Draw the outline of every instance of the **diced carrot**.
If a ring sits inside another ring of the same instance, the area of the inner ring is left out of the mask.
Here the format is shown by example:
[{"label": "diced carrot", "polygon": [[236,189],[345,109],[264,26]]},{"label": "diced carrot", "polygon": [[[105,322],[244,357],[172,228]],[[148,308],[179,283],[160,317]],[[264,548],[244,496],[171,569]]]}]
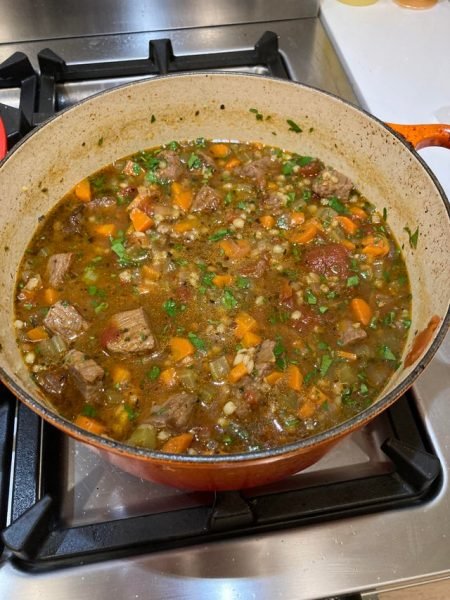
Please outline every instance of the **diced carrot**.
[{"label": "diced carrot", "polygon": [[235,321],[236,323],[235,336],[240,339],[248,332],[256,328],[257,322],[252,316],[245,312],[241,312],[236,316]]},{"label": "diced carrot", "polygon": [[194,437],[192,433],[184,433],[179,435],[178,435],[171,438],[165,442],[161,449],[162,452],[173,453],[177,454],[185,452],[188,449],[192,442]]},{"label": "diced carrot", "polygon": [[287,367],[286,373],[286,379],[288,386],[292,389],[296,391],[300,391],[302,387],[303,381],[303,376],[299,368],[295,365],[292,364]]},{"label": "diced carrot", "polygon": [[44,327],[40,326],[38,326],[32,329],[31,329],[27,332],[27,336],[30,341],[36,342],[41,341],[45,339],[48,339],[49,336],[47,332]]},{"label": "diced carrot", "polygon": [[222,288],[231,285],[233,281],[233,276],[229,274],[226,274],[222,275],[216,275],[212,280],[213,284],[218,287]]},{"label": "diced carrot", "polygon": [[124,367],[120,365],[115,365],[111,371],[111,376],[114,384],[119,385],[127,382],[131,379],[131,374],[129,370]]},{"label": "diced carrot", "polygon": [[288,280],[284,279],[279,293],[279,297],[280,301],[284,301],[290,299],[293,295],[293,291],[294,291]]},{"label": "diced carrot", "polygon": [[309,401],[313,402],[315,404],[320,406],[321,405],[328,400],[327,396],[320,388],[316,386],[312,386],[309,391]]},{"label": "diced carrot", "polygon": [[356,246],[355,244],[350,241],[346,239],[343,239],[341,242],[342,245],[347,249],[351,251],[355,250]]},{"label": "diced carrot", "polygon": [[389,244],[386,238],[381,236],[377,237],[372,236],[368,236],[360,240],[364,246],[362,252],[368,256],[373,257],[384,256],[389,253]]},{"label": "diced carrot", "polygon": [[298,413],[299,417],[303,419],[309,418],[312,417],[316,410],[316,408],[312,402],[308,401],[307,401],[299,408]]},{"label": "diced carrot", "polygon": [[198,219],[194,218],[190,219],[186,219],[182,221],[180,221],[174,225],[174,230],[179,233],[184,233],[198,227],[199,223]]},{"label": "diced carrot", "polygon": [[43,293],[43,297],[45,304],[51,305],[57,302],[59,298],[59,294],[58,293],[55,289],[51,288],[46,288]]},{"label": "diced carrot", "polygon": [[278,187],[279,187],[277,183],[271,181],[269,182],[268,182],[266,187],[270,190],[274,191],[278,189]]},{"label": "diced carrot", "polygon": [[78,415],[74,423],[76,425],[81,428],[86,430],[91,433],[99,435],[103,434],[106,430],[106,427],[97,420],[83,415]]},{"label": "diced carrot", "polygon": [[302,225],[305,221],[305,216],[303,212],[292,212],[291,215],[291,224],[295,226],[297,226]]},{"label": "diced carrot", "polygon": [[241,161],[235,157],[232,157],[225,163],[224,168],[228,170],[232,169],[241,164]]},{"label": "diced carrot", "polygon": [[173,202],[183,210],[188,211],[191,206],[193,199],[193,194],[191,189],[185,188],[177,182],[173,182],[171,185],[171,190],[172,198]]},{"label": "diced carrot", "polygon": [[144,279],[152,281],[156,281],[160,279],[161,275],[162,274],[151,266],[147,265],[143,265],[141,268],[141,274]]},{"label": "diced carrot", "polygon": [[351,310],[356,321],[360,322],[362,325],[367,326],[370,322],[373,315],[373,311],[369,304],[365,300],[361,298],[353,298],[350,303]]},{"label": "diced carrot", "polygon": [[224,143],[217,143],[209,145],[209,150],[214,157],[217,158],[224,158],[228,156],[230,152],[230,149],[228,145]]},{"label": "diced carrot", "polygon": [[317,224],[313,222],[309,222],[301,229],[303,230],[293,232],[289,238],[292,243],[301,244],[305,244],[313,240],[316,236],[319,230]]},{"label": "diced carrot", "polygon": [[353,361],[357,360],[357,355],[353,353],[345,351],[339,350],[337,351],[336,352],[336,356],[339,358],[345,359],[346,360]]},{"label": "diced carrot", "polygon": [[254,347],[258,345],[262,342],[262,338],[258,335],[250,331],[247,331],[242,338],[242,343],[245,348],[247,348]]},{"label": "diced carrot", "polygon": [[135,230],[139,232],[144,232],[154,225],[154,220],[142,210],[136,208],[136,209],[131,210],[130,215],[130,219],[132,223]]},{"label": "diced carrot", "polygon": [[360,220],[366,220],[368,217],[367,213],[361,208],[360,207],[352,206],[354,207],[350,207],[350,213]]},{"label": "diced carrot", "polygon": [[305,342],[299,337],[292,342],[292,346],[297,349],[299,349],[301,350],[305,348]]},{"label": "diced carrot", "polygon": [[235,241],[229,239],[225,239],[218,242],[219,245],[224,252],[227,257],[236,259],[245,257],[250,252],[251,248],[250,243],[246,240],[240,239]]},{"label": "diced carrot", "polygon": [[161,372],[159,376],[159,380],[165,385],[168,387],[172,387],[175,385],[176,381],[176,369],[172,367],[166,369]]},{"label": "diced carrot", "polygon": [[239,364],[233,367],[230,372],[228,376],[228,379],[230,383],[235,383],[241,379],[243,377],[248,374],[248,372],[247,367],[243,364],[245,363],[239,363]]},{"label": "diced carrot", "polygon": [[116,225],[112,223],[106,223],[104,224],[100,224],[95,226],[94,228],[94,232],[98,235],[105,236],[103,237],[108,237],[113,236],[116,230]]},{"label": "diced carrot", "polygon": [[83,202],[89,202],[92,196],[91,189],[90,181],[88,179],[84,179],[84,180],[78,183],[75,187],[75,194],[78,199]]},{"label": "diced carrot", "polygon": [[274,226],[275,222],[275,220],[273,216],[269,215],[264,215],[260,217],[259,216],[259,221],[264,228],[266,229],[270,229]]},{"label": "diced carrot", "polygon": [[282,372],[277,371],[273,371],[263,378],[265,379],[264,380],[267,384],[272,385],[276,384],[278,381],[284,377],[284,373]]},{"label": "diced carrot", "polygon": [[350,235],[354,235],[358,228],[358,226],[349,218],[345,216],[337,216],[336,219],[339,223],[345,232]]},{"label": "diced carrot", "polygon": [[169,344],[171,348],[172,355],[172,359],[177,362],[195,353],[195,348],[188,338],[174,337],[169,340]]}]

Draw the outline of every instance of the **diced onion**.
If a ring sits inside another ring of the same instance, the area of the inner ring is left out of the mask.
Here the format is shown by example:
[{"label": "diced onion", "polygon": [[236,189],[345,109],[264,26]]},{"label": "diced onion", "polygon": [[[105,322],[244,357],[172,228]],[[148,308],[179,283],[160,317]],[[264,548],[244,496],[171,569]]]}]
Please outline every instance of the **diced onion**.
[{"label": "diced onion", "polygon": [[214,360],[209,363],[210,370],[214,380],[217,381],[221,381],[225,379],[229,372],[230,368],[227,360],[225,356],[222,356]]}]

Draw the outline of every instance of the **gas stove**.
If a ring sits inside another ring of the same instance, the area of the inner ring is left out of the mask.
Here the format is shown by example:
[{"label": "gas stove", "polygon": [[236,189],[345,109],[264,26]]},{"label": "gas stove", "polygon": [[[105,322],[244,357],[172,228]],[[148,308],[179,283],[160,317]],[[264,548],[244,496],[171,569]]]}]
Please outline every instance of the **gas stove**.
[{"label": "gas stove", "polygon": [[[286,598],[375,597],[373,591],[449,575],[450,535],[448,472],[450,467],[449,394],[450,342],[448,338],[413,390],[364,429],[347,437],[316,465],[280,483],[257,489],[216,494],[187,492],[139,480],[105,463],[99,455],[43,422],[2,388],[0,398],[0,518],[4,544],[0,562],[0,597],[33,600],[44,594],[50,598],[162,598]],[[318,17],[318,2],[202,2],[153,2],[151,11],[144,2],[128,7],[118,1],[76,4],[50,2],[29,21],[19,20],[19,14],[29,14],[34,2],[22,0],[6,7],[0,54],[0,112],[5,123],[10,147],[47,117],[98,91],[143,77],[174,72],[210,69],[237,70],[293,79],[358,102]]]}]

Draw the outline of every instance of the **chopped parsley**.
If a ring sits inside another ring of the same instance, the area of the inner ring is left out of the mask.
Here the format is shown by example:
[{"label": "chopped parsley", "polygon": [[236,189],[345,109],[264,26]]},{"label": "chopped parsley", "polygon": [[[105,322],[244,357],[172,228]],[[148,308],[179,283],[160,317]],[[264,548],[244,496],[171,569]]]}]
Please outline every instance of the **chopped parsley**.
[{"label": "chopped parsley", "polygon": [[259,109],[254,108],[250,108],[249,111],[250,112],[254,114],[255,114],[255,118],[260,121],[263,120],[263,115],[257,110]]},{"label": "chopped parsley", "polygon": [[226,289],[225,288],[222,298],[222,302],[223,306],[228,309],[234,309],[238,304],[238,302],[230,290]]},{"label": "chopped parsley", "polygon": [[194,153],[191,153],[191,154],[187,162],[189,169],[200,169],[202,166],[202,162],[200,158]]},{"label": "chopped parsley", "polygon": [[219,229],[208,238],[209,241],[213,241],[214,242],[219,241],[232,234],[232,231],[228,229]]},{"label": "chopped parsley", "polygon": [[380,353],[381,357],[387,360],[392,361],[397,361],[397,358],[392,351],[387,345],[383,345],[380,349]]},{"label": "chopped parsley", "polygon": [[241,289],[247,289],[251,286],[251,282],[249,278],[244,276],[238,275],[237,279],[236,280],[236,286]]},{"label": "chopped parsley", "polygon": [[153,365],[149,371],[147,372],[147,376],[150,380],[154,381],[155,380],[159,377],[161,370],[157,365]]},{"label": "chopped parsley", "polygon": [[320,373],[321,377],[325,377],[330,367],[333,362],[333,359],[327,354],[326,354],[322,356],[321,360],[320,369]]},{"label": "chopped parsley", "polygon": [[175,317],[178,313],[182,312],[186,309],[186,305],[177,303],[174,299],[170,298],[163,303],[163,308],[166,313],[171,317]]},{"label": "chopped parsley", "polygon": [[82,415],[88,417],[92,418],[96,416],[97,412],[97,411],[94,406],[93,406],[89,404],[85,404],[82,409],[81,412]]},{"label": "chopped parsley", "polygon": [[128,418],[130,421],[134,421],[137,417],[138,416],[138,412],[133,409],[130,405],[126,404],[124,404],[124,409],[128,416]]},{"label": "chopped parsley", "polygon": [[409,243],[411,248],[415,249],[417,248],[419,233],[419,226],[413,234],[408,226],[405,226],[404,229],[407,233],[409,237]]},{"label": "chopped parsley", "polygon": [[314,305],[317,304],[317,299],[315,295],[313,294],[311,290],[307,289],[305,293],[305,298],[308,304]]},{"label": "chopped parsley", "polygon": [[194,346],[197,350],[204,351],[206,351],[206,346],[205,342],[201,339],[194,333],[193,332],[189,332],[187,336],[190,341]]},{"label": "chopped parsley", "polygon": [[292,131],[296,133],[301,133],[302,131],[302,130],[299,125],[292,120],[291,119],[287,119],[287,121],[286,121],[289,126],[289,131]]},{"label": "chopped parsley", "polygon": [[359,277],[356,275],[354,275],[347,278],[347,282],[346,283],[347,287],[354,287],[358,285],[359,283]]},{"label": "chopped parsley", "polygon": [[346,213],[347,211],[346,207],[334,196],[329,199],[329,206],[338,213],[341,214]]}]

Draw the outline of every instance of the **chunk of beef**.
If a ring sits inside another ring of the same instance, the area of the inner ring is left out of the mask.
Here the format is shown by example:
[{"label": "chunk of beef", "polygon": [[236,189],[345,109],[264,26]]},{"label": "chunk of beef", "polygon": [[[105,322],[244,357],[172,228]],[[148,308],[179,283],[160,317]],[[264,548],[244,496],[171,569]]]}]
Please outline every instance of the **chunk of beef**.
[{"label": "chunk of beef", "polygon": [[198,191],[195,196],[191,208],[191,212],[213,212],[219,208],[221,201],[220,194],[216,190],[211,187],[207,185],[203,185]]},{"label": "chunk of beef", "polygon": [[312,183],[312,190],[321,197],[326,198],[334,196],[343,200],[347,200],[353,187],[352,182],[344,175],[332,168],[325,168],[314,180]]},{"label": "chunk of beef", "polygon": [[104,370],[92,359],[88,357],[83,353],[77,350],[73,349],[66,356],[64,362],[68,368],[69,374],[75,385],[83,396],[85,400],[90,401],[94,400],[98,395],[101,390],[102,383],[104,376]]},{"label": "chunk of beef", "polygon": [[43,322],[44,325],[54,333],[62,336],[65,340],[69,342],[74,340],[85,332],[88,328],[89,324],[78,312],[72,305],[59,301],[52,306],[51,306]]},{"label": "chunk of beef", "polygon": [[285,204],[277,192],[270,192],[263,195],[261,200],[261,204],[266,208],[276,214],[279,210],[283,209]]},{"label": "chunk of beef", "polygon": [[276,359],[273,351],[276,344],[273,340],[264,340],[261,345],[259,350],[256,355],[255,362],[255,368],[258,374],[261,375],[268,371],[270,367],[274,364]]},{"label": "chunk of beef", "polygon": [[53,225],[54,231],[60,231],[67,235],[73,235],[75,234],[80,235],[83,233],[84,225],[84,216],[86,205],[83,203],[81,203],[72,211],[68,218],[62,220],[56,220]]},{"label": "chunk of beef", "polygon": [[96,214],[99,210],[106,209],[110,209],[117,206],[116,200],[114,196],[105,196],[98,197],[93,199],[85,205],[87,209],[91,212],[96,212]]},{"label": "chunk of beef", "polygon": [[342,346],[347,346],[366,338],[367,334],[365,330],[361,327],[355,327],[351,321],[341,322],[339,329],[342,332],[337,342]]},{"label": "chunk of beef", "polygon": [[149,421],[158,427],[172,427],[179,431],[185,429],[189,422],[197,401],[197,397],[191,394],[185,392],[181,392],[170,396],[162,405],[156,405],[152,407],[152,414]]},{"label": "chunk of beef", "polygon": [[331,276],[336,275],[341,278],[345,278],[349,276],[349,264],[350,260],[348,251],[340,244],[334,243],[330,243],[319,246],[316,246],[306,250],[303,255],[303,263],[309,270],[315,273],[326,276]]},{"label": "chunk of beef", "polygon": [[129,353],[145,352],[153,349],[155,345],[155,341],[149,327],[146,315],[142,307],[134,310],[125,311],[115,314],[111,319],[111,329],[112,333],[106,341],[106,347],[110,352]]},{"label": "chunk of beef", "polygon": [[73,253],[61,253],[59,254],[55,254],[49,257],[47,264],[47,275],[50,286],[55,287],[60,286],[63,282],[66,274],[70,267],[72,261]]},{"label": "chunk of beef", "polygon": [[160,192],[158,187],[154,185],[148,187],[140,186],[138,189],[138,193],[128,206],[126,210],[130,211],[134,209],[138,209],[150,215],[152,213],[153,203],[159,201],[161,196]]},{"label": "chunk of beef", "polygon": [[300,333],[303,334],[310,332],[313,328],[321,324],[322,316],[313,311],[313,309],[308,304],[304,304],[299,308],[300,316],[298,319],[291,319],[289,322],[290,326]]},{"label": "chunk of beef", "polygon": [[65,388],[67,381],[67,371],[62,367],[55,368],[44,371],[38,372],[35,377],[38,384],[49,394],[57,396],[61,396]]},{"label": "chunk of beef", "polygon": [[181,160],[176,152],[169,150],[165,150],[158,155],[158,159],[161,161],[158,173],[159,177],[164,180],[177,181],[182,178],[186,171],[186,169]]},{"label": "chunk of beef", "polygon": [[263,157],[263,158],[250,162],[242,166],[240,166],[235,169],[235,173],[244,178],[252,179],[257,186],[261,189],[265,187],[268,177],[279,173],[280,167],[279,161],[273,160],[269,157]]},{"label": "chunk of beef", "polygon": [[196,151],[197,156],[200,158],[204,166],[214,169],[216,168],[216,165],[213,157],[207,153],[203,151],[197,150],[199,151]]},{"label": "chunk of beef", "polygon": [[264,253],[261,257],[253,259],[249,259],[243,262],[242,263],[239,268],[239,272],[242,276],[249,277],[254,277],[259,278],[263,275],[267,268],[268,264],[268,257]]},{"label": "chunk of beef", "polygon": [[323,165],[317,158],[307,164],[299,167],[298,171],[302,176],[307,177],[314,177],[318,175],[322,169]]}]

